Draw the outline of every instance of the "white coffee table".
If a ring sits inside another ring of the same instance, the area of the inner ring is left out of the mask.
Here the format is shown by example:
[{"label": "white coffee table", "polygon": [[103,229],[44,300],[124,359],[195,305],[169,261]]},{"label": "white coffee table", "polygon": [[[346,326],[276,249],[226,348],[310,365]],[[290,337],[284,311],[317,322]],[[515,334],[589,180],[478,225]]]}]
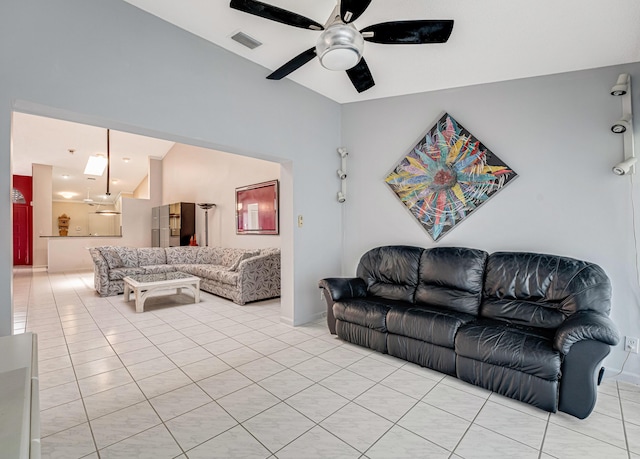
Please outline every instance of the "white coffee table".
[{"label": "white coffee table", "polygon": [[174,294],[180,294],[183,288],[189,290],[193,295],[195,304],[200,301],[200,278],[181,272],[171,272],[169,273],[147,274],[130,275],[124,278],[124,295],[125,301],[131,301],[131,293],[134,293],[135,299],[136,312],[143,312],[146,299],[153,294],[153,296],[158,296]]}]

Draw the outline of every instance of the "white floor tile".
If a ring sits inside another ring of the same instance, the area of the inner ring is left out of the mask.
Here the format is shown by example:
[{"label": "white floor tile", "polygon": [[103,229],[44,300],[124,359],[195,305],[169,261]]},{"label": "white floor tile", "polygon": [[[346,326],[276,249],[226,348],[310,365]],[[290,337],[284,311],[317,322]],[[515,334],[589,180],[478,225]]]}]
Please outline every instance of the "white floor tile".
[{"label": "white floor tile", "polygon": [[546,420],[541,419],[498,403],[488,401],[481,410],[474,422],[476,424],[520,442],[539,450],[541,446],[547,424]]},{"label": "white floor tile", "polygon": [[191,384],[150,399],[149,401],[160,417],[164,421],[174,418],[187,412],[212,402],[212,399],[200,388],[195,384]]},{"label": "white floor tile", "polygon": [[317,383],[312,386],[305,389],[293,396],[287,399],[286,403],[312,420],[317,423],[322,421],[349,403],[347,399],[342,397]]},{"label": "white floor tile", "polygon": [[507,437],[501,435],[477,425],[472,425],[455,450],[456,455],[466,459],[482,459],[507,458],[530,459],[538,459],[539,455],[539,451]]},{"label": "white floor tile", "polygon": [[42,439],[41,442],[41,455],[42,459],[55,459],[59,458],[70,459],[82,458],[97,450],[88,423],[85,423],[78,426],[65,430]]},{"label": "white floor tile", "polygon": [[83,397],[87,413],[90,420],[97,418],[136,404],[145,400],[144,395],[135,382],[130,383],[97,393],[93,395]]},{"label": "white floor tile", "polygon": [[38,331],[42,457],[98,459],[94,436],[102,458],[149,456],[154,458],[310,458],[319,457],[371,459],[393,457],[419,457],[463,459],[490,457],[589,458],[640,458],[640,386],[608,379],[601,384],[595,412],[584,421],[562,413],[551,415],[532,406],[490,392],[429,369],[349,343],[329,334],[324,319],[297,328],[280,323],[280,300],[270,300],[239,306],[203,291],[200,304],[185,304],[178,298],[153,300],[143,315],[135,312],[132,302],[124,303],[122,296],[99,298],[92,289],[93,272],[49,274],[44,270],[17,270],[14,276],[14,323],[18,333],[22,328]]},{"label": "white floor tile", "polygon": [[268,450],[242,427],[237,426],[214,438],[192,449],[187,452],[189,459],[225,459],[232,458],[263,459],[270,458],[273,454]]},{"label": "white floor tile", "polygon": [[320,423],[321,426],[333,434],[359,451],[364,452],[369,448],[393,426],[393,423],[354,403],[350,403]]},{"label": "white floor tile", "polygon": [[282,400],[284,400],[312,385],[313,381],[291,370],[287,369],[270,377],[261,380],[258,384]]},{"label": "white floor tile", "polygon": [[215,402],[212,402],[174,418],[165,423],[182,448],[186,450],[193,448],[230,429],[239,424]]},{"label": "white floor tile", "polygon": [[138,385],[145,395],[149,399],[187,385],[192,383],[192,380],[179,369],[178,368],[162,373],[160,373],[150,377],[137,381]]},{"label": "white floor tile", "polygon": [[217,400],[218,404],[228,412],[233,417],[239,422],[243,422],[256,415],[279,403],[280,400],[256,384],[253,384],[218,399]]},{"label": "white floor tile", "polygon": [[[297,459],[301,458],[310,459],[356,459],[360,457],[361,453],[321,427],[316,426],[277,452],[277,459]],[[387,458],[392,456],[386,456]]]},{"label": "white floor tile", "polygon": [[420,402],[405,415],[405,416],[398,421],[398,425],[448,450],[453,450],[468,429],[470,422],[428,404]]},{"label": "white floor tile", "polygon": [[172,459],[179,455],[182,451],[164,425],[160,425],[130,437],[104,449],[100,450],[100,459],[119,459],[142,458],[165,459]]},{"label": "white floor tile", "polygon": [[300,414],[284,403],[279,404],[261,413],[245,422],[243,425],[248,431],[272,452],[277,451],[316,425],[312,421]]},{"label": "white floor tile", "polygon": [[393,427],[374,444],[366,453],[366,457],[372,459],[386,459],[390,458],[399,459],[412,459],[416,458],[443,459],[449,458],[450,452],[443,448],[397,425]]},{"label": "white floor tile", "polygon": [[628,458],[628,454],[625,450],[583,434],[555,425],[550,425],[545,436],[543,447],[544,452],[560,459],[581,459],[588,457],[614,459],[623,459]]},{"label": "white floor tile", "polygon": [[375,385],[375,383],[369,379],[346,370],[342,370],[320,381],[320,384],[350,400],[354,399]]},{"label": "white floor tile", "polygon": [[51,408],[40,412],[40,434],[42,438],[79,425],[88,421],[82,400],[80,399]]},{"label": "white floor tile", "polygon": [[388,387],[380,385],[375,385],[353,401],[361,406],[366,408],[392,422],[396,422],[415,405],[418,401],[413,398],[396,391]]},{"label": "white floor tile", "polygon": [[160,419],[147,401],[145,401],[93,420],[90,422],[95,440],[98,449],[102,449],[144,431],[161,423]]}]

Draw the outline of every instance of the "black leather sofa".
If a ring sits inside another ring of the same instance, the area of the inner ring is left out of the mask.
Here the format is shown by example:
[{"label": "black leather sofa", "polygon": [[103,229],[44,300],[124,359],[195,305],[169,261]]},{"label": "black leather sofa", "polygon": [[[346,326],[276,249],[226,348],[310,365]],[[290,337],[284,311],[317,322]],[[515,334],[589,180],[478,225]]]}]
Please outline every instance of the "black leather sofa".
[{"label": "black leather sofa", "polygon": [[600,267],[592,263],[559,256],[530,253],[501,252],[490,254],[477,249],[446,247],[428,249],[406,246],[386,246],[373,249],[363,255],[358,266],[356,278],[328,278],[320,281],[328,307],[327,318],[330,331],[343,339],[456,377],[467,382],[530,404],[550,412],[562,411],[582,419],[587,417],[595,406],[602,361],[619,341],[618,330],[609,318],[611,289],[608,277]]}]

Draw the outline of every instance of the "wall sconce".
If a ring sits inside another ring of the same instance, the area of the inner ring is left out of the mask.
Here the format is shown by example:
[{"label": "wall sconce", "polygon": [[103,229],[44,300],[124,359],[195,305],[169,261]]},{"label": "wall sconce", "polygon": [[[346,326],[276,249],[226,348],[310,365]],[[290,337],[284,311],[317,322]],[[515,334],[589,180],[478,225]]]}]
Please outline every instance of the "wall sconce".
[{"label": "wall sconce", "polygon": [[622,96],[626,94],[628,90],[629,86],[629,74],[620,74],[616,83],[611,90],[611,95],[616,96]]},{"label": "wall sconce", "polygon": [[341,181],[341,190],[337,194],[337,199],[339,203],[344,203],[346,200],[346,191],[347,165],[346,161],[348,154],[347,148],[341,147],[337,149],[337,151],[341,158],[341,167],[337,170],[337,174]]},{"label": "wall sconce", "polygon": [[621,97],[622,107],[622,117],[611,126],[612,133],[623,135],[623,145],[624,159],[613,167],[612,171],[617,175],[635,174],[636,159],[634,149],[634,136],[631,91],[631,79],[630,74],[620,74],[615,85],[611,89],[611,95]]}]

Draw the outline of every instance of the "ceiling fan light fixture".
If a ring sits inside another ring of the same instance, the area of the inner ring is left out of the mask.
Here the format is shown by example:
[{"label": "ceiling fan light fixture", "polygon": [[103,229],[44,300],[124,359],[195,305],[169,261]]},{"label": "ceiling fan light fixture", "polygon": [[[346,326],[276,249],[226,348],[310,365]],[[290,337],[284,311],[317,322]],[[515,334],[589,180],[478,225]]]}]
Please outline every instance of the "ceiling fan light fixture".
[{"label": "ceiling fan light fixture", "polygon": [[340,71],[348,70],[358,64],[362,56],[362,52],[364,47],[364,40],[361,34],[354,26],[340,22],[337,22],[327,28],[320,36],[316,45],[316,53],[319,58],[321,65],[329,70]]}]

